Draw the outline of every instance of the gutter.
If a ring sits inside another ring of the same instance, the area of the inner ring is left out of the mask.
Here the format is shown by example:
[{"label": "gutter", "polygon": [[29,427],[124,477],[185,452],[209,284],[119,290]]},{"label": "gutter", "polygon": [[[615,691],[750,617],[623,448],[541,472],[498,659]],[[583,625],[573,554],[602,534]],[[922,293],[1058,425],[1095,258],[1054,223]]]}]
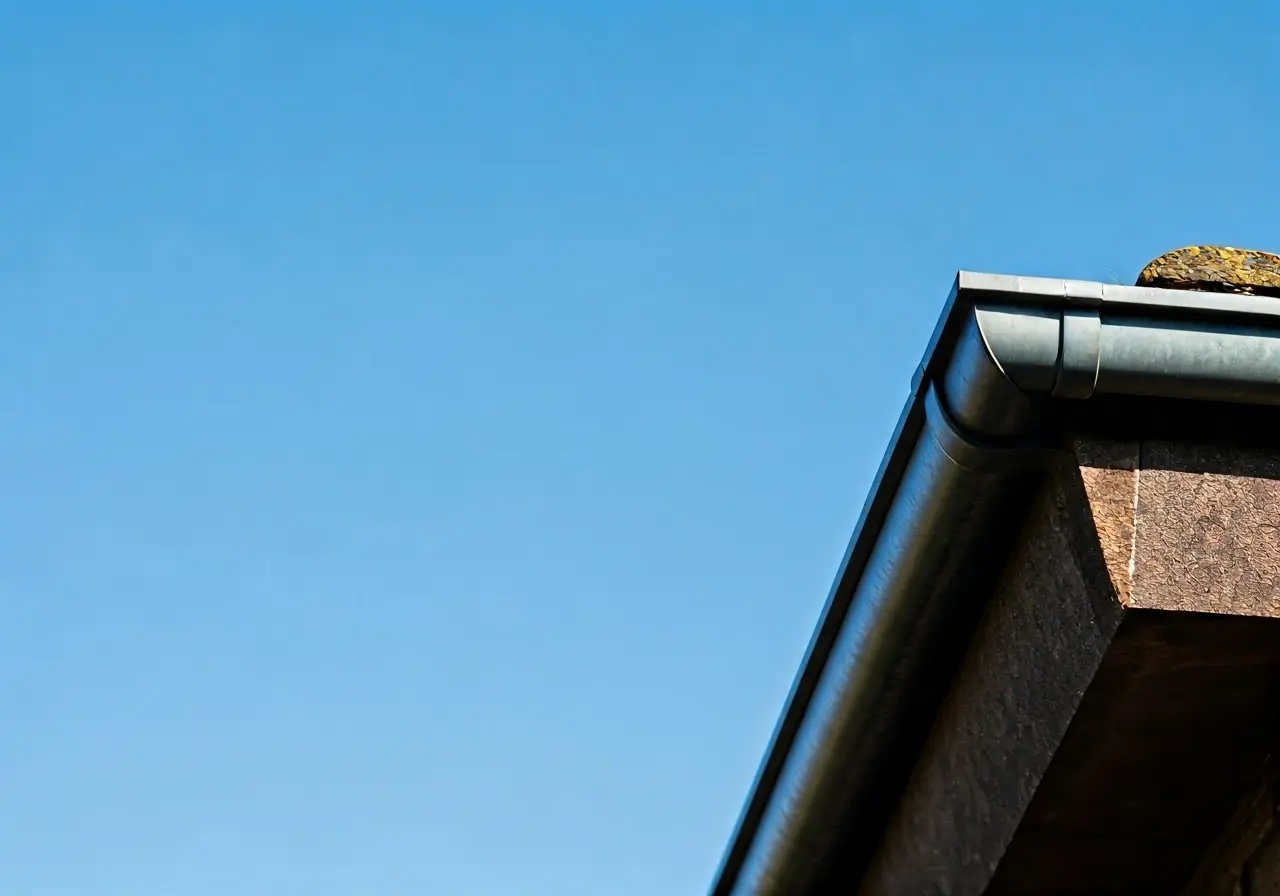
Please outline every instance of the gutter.
[{"label": "gutter", "polygon": [[1280,302],[1274,298],[960,272],[950,293],[798,674],[710,893],[714,896],[796,896],[856,889],[905,779],[964,638],[955,638],[979,613],[984,579],[993,574],[1041,471],[1061,452],[1061,413],[1069,404],[1104,394],[1280,406]]}]

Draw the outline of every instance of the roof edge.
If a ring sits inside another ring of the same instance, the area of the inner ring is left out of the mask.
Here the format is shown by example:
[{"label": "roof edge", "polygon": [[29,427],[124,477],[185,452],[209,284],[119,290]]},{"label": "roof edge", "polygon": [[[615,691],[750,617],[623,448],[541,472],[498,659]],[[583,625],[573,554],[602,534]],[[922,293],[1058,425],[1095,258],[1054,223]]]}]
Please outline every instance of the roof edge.
[{"label": "roof edge", "polygon": [[[777,896],[809,893],[835,872],[834,837],[879,829],[885,799],[876,786],[885,757],[907,726],[912,694],[924,680],[919,647],[935,642],[938,628],[960,610],[960,589],[939,584],[977,544],[953,530],[962,519],[967,529],[994,505],[1008,518],[1007,503],[1052,448],[1054,406],[1101,392],[1280,405],[1280,302],[1267,297],[1184,291],[960,271],[955,279],[857,523],[820,618],[710,892],[714,896]],[[857,857],[840,872],[857,875]]]}]

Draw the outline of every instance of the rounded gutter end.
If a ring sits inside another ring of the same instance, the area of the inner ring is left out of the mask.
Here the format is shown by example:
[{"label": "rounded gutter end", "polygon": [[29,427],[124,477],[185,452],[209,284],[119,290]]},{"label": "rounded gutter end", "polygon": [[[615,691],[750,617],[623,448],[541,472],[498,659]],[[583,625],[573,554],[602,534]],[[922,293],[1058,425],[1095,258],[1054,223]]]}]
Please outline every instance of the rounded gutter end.
[{"label": "rounded gutter end", "polygon": [[1058,312],[1046,309],[1001,309],[978,306],[968,315],[941,380],[942,399],[950,416],[958,426],[977,438],[1003,440],[1025,435],[1036,424],[1038,395],[1053,391],[1061,334],[1062,320]]}]

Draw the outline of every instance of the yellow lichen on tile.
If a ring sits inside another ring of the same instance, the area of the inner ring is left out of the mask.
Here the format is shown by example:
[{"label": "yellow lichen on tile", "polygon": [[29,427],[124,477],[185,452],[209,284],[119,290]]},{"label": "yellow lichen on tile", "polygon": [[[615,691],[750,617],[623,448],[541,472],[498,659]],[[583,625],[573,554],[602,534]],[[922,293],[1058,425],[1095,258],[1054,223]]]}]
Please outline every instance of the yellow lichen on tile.
[{"label": "yellow lichen on tile", "polygon": [[1137,285],[1167,288],[1280,296],[1280,255],[1262,251],[1218,246],[1189,246],[1164,254],[1146,266],[1137,279]]}]

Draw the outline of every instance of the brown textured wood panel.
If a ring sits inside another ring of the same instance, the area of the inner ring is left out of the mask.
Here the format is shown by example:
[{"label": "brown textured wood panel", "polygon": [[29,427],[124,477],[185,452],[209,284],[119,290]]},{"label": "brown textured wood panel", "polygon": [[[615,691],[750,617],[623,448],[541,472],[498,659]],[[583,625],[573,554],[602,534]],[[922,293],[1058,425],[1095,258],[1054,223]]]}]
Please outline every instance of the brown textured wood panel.
[{"label": "brown textured wood panel", "polygon": [[869,896],[935,893],[980,893],[990,878],[1069,725],[1081,696],[1106,652],[1123,610],[1113,591],[1092,525],[1078,471],[1071,465],[1058,470],[1034,502],[1028,524],[980,620],[970,646],[860,891]]},{"label": "brown textured wood panel", "polygon": [[1080,466],[1080,473],[1093,526],[1114,587],[1121,602],[1127,604],[1130,600],[1132,589],[1132,566],[1135,543],[1136,508],[1138,492],[1140,449],[1139,443],[1081,439],[1074,442],[1074,452]]},{"label": "brown textured wood panel", "polygon": [[1280,617],[1280,454],[1266,451],[1157,442],[1144,444],[1139,477],[1131,606],[1138,607]]},{"label": "brown textured wood panel", "polygon": [[1090,509],[1104,557],[1120,600],[1129,607],[1280,617],[1280,450],[1156,441],[1133,443],[1081,440],[1075,446]]},{"label": "brown textured wood panel", "polygon": [[1128,612],[986,893],[995,895],[1066,896],[1115,893],[1174,894],[1182,892],[1197,864],[1242,801],[1255,789],[1267,758],[1280,741],[1280,620],[1217,614],[1141,610]]},{"label": "brown textured wood panel", "polygon": [[1034,505],[1023,536],[997,586],[860,891],[867,894],[1032,894],[1179,893],[1247,795],[1257,790],[1263,758],[1280,748],[1280,624],[1272,597],[1280,565],[1274,526],[1280,525],[1280,452],[1173,443],[1077,440],[1074,463],[1057,469]]}]

